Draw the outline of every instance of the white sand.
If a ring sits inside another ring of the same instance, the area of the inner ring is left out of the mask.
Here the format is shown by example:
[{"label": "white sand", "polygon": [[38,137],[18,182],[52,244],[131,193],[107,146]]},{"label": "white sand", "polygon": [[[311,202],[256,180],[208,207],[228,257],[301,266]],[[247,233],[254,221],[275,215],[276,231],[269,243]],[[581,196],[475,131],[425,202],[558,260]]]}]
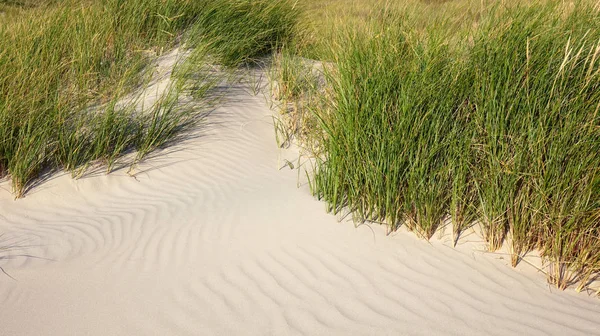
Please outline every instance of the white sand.
[{"label": "white sand", "polygon": [[311,197],[306,184],[297,189],[298,171],[284,168],[283,158],[295,159],[295,150],[282,151],[276,148],[270,110],[262,98],[234,88],[229,93],[229,102],[210,116],[200,135],[146,162],[135,179],[122,171],[75,180],[67,176],[56,177],[34,189],[23,199],[14,201],[6,182],[0,192],[0,231],[3,244],[23,246],[9,251],[0,251],[0,264],[15,280],[0,274],[0,335],[353,335],[446,334],[469,335],[600,335],[600,300],[586,295],[552,290],[545,284],[544,276],[528,268],[511,269],[508,257],[477,252],[485,247],[476,236],[462,238],[463,245],[453,249],[449,239],[424,241],[407,232],[386,236],[383,226],[355,226],[325,213],[325,205]]}]

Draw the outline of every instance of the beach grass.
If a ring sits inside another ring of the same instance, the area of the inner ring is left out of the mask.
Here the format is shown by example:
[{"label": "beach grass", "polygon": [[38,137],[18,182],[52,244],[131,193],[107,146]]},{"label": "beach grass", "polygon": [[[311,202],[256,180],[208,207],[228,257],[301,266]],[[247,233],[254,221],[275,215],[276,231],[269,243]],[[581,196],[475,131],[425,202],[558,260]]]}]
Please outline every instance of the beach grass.
[{"label": "beach grass", "polygon": [[[61,170],[68,170],[75,176],[81,176],[90,165],[101,164],[110,172],[115,163],[129,152],[137,151],[135,162],[167,143],[199,115],[198,109],[181,108],[179,99],[182,94],[191,94],[200,102],[211,84],[207,73],[201,74],[205,64],[213,62],[232,67],[269,53],[293,35],[296,14],[291,1],[190,0],[90,1],[75,0],[63,1],[32,1],[5,2],[0,9],[0,177],[9,176],[16,197],[20,197],[43,175]],[[152,78],[151,64],[161,55],[177,45],[193,49],[195,56],[172,79],[173,83],[156,103],[140,111],[135,100],[123,105],[124,99],[147,86]]]},{"label": "beach grass", "polygon": [[[478,224],[490,251],[498,250],[504,243],[509,247],[514,267],[529,251],[538,250],[544,259],[549,282],[562,289],[573,284],[583,291],[600,271],[600,45],[600,13],[597,4],[586,2],[533,1],[504,4],[468,3],[419,3],[397,6],[376,6],[355,12],[354,19],[366,18],[364,23],[350,26],[342,15],[341,24],[319,36],[314,34],[289,49],[290,53],[313,56],[330,65],[323,68],[328,87],[322,95],[326,100],[308,104],[302,117],[312,119],[321,131],[307,132],[303,140],[320,149],[312,155],[316,165],[310,178],[313,191],[318,198],[325,200],[331,212],[352,211],[356,220],[386,223],[392,231],[403,225],[427,240],[441,227],[452,224],[455,242],[465,229]],[[280,61],[280,74],[293,73],[294,65]],[[293,75],[284,86],[294,88],[300,75]],[[302,96],[291,89],[290,98]],[[316,25],[330,25],[325,20]]]}]

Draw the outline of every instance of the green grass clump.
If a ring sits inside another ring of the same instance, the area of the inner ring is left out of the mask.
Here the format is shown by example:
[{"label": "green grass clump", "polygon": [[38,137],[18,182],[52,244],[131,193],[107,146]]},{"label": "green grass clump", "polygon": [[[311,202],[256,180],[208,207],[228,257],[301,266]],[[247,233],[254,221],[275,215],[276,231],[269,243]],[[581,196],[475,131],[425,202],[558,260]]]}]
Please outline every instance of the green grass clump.
[{"label": "green grass clump", "polygon": [[142,51],[155,47],[168,47],[174,43],[173,36],[186,27],[195,16],[194,7],[185,1],[148,1],[127,2],[107,0],[91,3],[72,1],[56,4],[42,4],[9,17],[0,29],[0,94],[0,174],[10,174],[16,196],[21,196],[33,180],[43,172],[60,168],[73,171],[93,161],[105,161],[110,169],[116,158],[136,146],[145,122],[126,107],[116,107],[117,100],[142,82],[141,74],[149,59]]},{"label": "green grass clump", "polygon": [[[533,248],[539,248],[551,261],[550,280],[562,289],[579,278],[583,285],[598,268],[600,253],[600,158],[597,154],[600,150],[600,63],[597,59],[600,55],[600,13],[596,9],[580,3],[571,8],[552,3],[512,9],[496,18],[492,16],[479,31],[472,52],[471,68],[474,73],[471,101],[474,107],[473,127],[477,134],[474,166],[480,200],[481,220],[491,247],[498,248],[508,233],[515,265],[522,254]],[[497,22],[510,22],[503,26]]]},{"label": "green grass clump", "polygon": [[343,38],[347,40],[347,48],[342,50],[334,61],[336,68],[330,75],[333,93],[332,105],[321,115],[327,136],[321,140],[326,146],[326,158],[318,163],[318,169],[314,181],[318,195],[328,200],[333,211],[348,207],[362,219],[388,222],[392,230],[403,222],[424,238],[430,238],[442,222],[448,211],[450,200],[450,170],[455,154],[451,150],[457,131],[463,128],[459,108],[464,100],[464,93],[460,92],[461,77],[454,76],[456,65],[444,40],[443,27],[433,27],[428,40],[423,39],[417,34],[405,34],[410,28],[409,16],[399,19],[383,18],[381,23],[364,32],[351,32]]},{"label": "green grass clump", "polygon": [[[7,3],[1,9],[0,24],[0,177],[9,175],[17,198],[21,196],[41,174],[64,169],[79,177],[92,164],[103,163],[109,172],[124,154],[137,150],[136,162],[153,150],[168,143],[197,119],[199,109],[181,105],[180,96],[185,93],[203,102],[204,95],[213,83],[205,66],[215,56],[227,66],[233,66],[267,52],[293,34],[295,12],[288,1],[256,2],[232,0],[144,0],[132,1],[110,0],[95,1],[72,0],[63,2],[51,1],[29,1],[23,6]],[[192,55],[172,77],[173,83],[153,106],[145,106],[142,112],[136,107],[138,100],[127,98],[149,84],[152,74],[147,66],[166,50],[177,44],[185,48],[195,47]]]},{"label": "green grass clump", "polygon": [[426,13],[443,5],[419,5],[417,10],[380,10],[372,13],[373,20],[363,27],[345,29],[334,38],[326,55],[334,63],[327,73],[328,85],[327,104],[315,104],[312,108],[323,132],[315,132],[312,141],[321,145],[324,150],[316,155],[316,169],[310,182],[316,195],[328,202],[330,211],[338,212],[347,207],[358,219],[387,223],[392,230],[403,224],[423,238],[430,238],[448,219],[452,220],[455,239],[468,227],[479,224],[491,251],[508,241],[514,266],[527,251],[538,249],[549,265],[548,280],[561,289],[578,281],[580,291],[600,272],[600,154],[600,13],[597,8],[582,2],[568,5],[551,2],[473,8],[462,17],[430,20]]},{"label": "green grass clump", "polygon": [[192,40],[196,39],[209,45],[213,56],[222,64],[226,66],[237,66],[248,63],[252,63],[292,40],[296,33],[296,28],[300,12],[296,6],[296,2],[289,0],[272,1],[266,0],[249,1],[245,0],[231,0],[227,1],[209,0],[204,2],[201,14],[191,32]]}]

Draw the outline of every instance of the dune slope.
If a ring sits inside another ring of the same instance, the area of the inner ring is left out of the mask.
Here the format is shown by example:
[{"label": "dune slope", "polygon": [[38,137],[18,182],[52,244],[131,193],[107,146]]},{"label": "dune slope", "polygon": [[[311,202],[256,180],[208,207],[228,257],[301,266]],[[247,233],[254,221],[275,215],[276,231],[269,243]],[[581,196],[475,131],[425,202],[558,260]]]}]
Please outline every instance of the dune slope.
[{"label": "dune slope", "polygon": [[134,178],[122,170],[107,176],[100,174],[73,181],[69,176],[57,176],[31,191],[25,199],[14,201],[6,182],[0,192],[0,241],[10,248],[0,252],[0,265],[9,275],[0,274],[0,335],[329,335],[414,334],[499,335],[516,334],[539,335],[600,335],[600,300],[582,294],[550,291],[542,276],[531,269],[510,269],[509,258],[477,251],[484,248],[478,237],[466,237],[455,250],[448,239],[425,242],[406,232],[386,236],[383,227],[362,225],[357,228],[324,212],[324,205],[312,197],[305,183],[298,188],[298,172],[285,165],[285,158],[294,161],[297,151],[277,149],[274,139],[271,112],[263,97],[250,94],[246,86],[229,87],[224,104],[208,116],[199,133],[142,164]]}]

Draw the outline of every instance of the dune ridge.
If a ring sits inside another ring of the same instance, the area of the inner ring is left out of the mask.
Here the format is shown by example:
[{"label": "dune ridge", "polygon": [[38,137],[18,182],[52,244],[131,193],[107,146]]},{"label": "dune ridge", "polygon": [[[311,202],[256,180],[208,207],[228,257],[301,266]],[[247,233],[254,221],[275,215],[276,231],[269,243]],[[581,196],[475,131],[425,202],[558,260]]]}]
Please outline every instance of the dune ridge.
[{"label": "dune ridge", "polygon": [[29,193],[26,198],[15,202],[5,182],[0,193],[0,239],[11,248],[0,252],[0,265],[13,279],[0,273],[0,335],[231,335],[327,335],[414,334],[497,335],[518,334],[541,335],[600,335],[600,300],[572,292],[552,292],[544,282],[544,276],[526,267],[511,270],[508,257],[476,251],[485,245],[476,238],[453,249],[449,240],[423,241],[401,231],[386,237],[384,227],[364,225],[357,227],[324,212],[325,205],[313,199],[304,183],[297,189],[298,172],[283,166],[285,158],[294,161],[299,153],[294,149],[278,149],[273,136],[272,114],[263,96],[252,96],[248,82],[229,87],[224,104],[208,115],[197,134],[141,164],[133,178],[122,169],[110,175],[94,175],[73,181],[68,175],[54,177]]}]

